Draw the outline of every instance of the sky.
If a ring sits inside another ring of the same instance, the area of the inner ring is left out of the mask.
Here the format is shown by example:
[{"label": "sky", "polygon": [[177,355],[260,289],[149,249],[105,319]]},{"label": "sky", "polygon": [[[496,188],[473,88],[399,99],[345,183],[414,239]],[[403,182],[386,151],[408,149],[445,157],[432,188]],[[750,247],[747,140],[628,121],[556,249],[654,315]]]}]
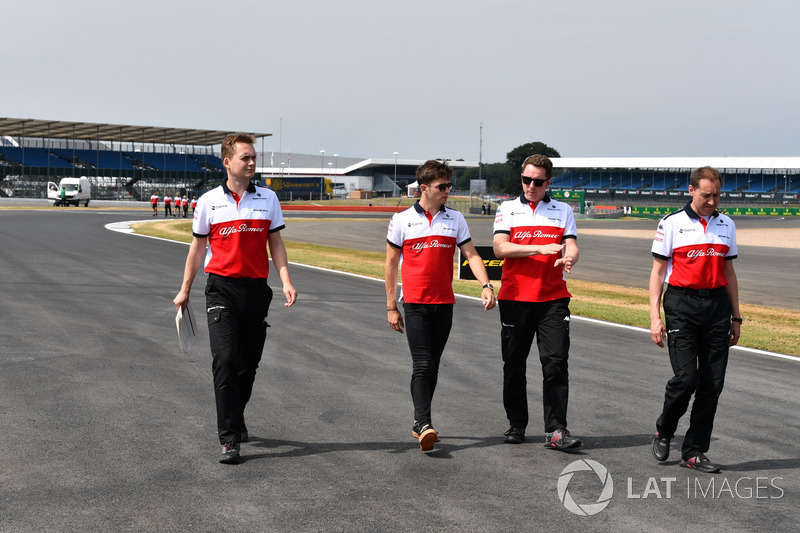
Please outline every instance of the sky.
[{"label": "sky", "polygon": [[501,163],[512,148],[534,141],[544,142],[565,157],[800,156],[800,3],[795,0],[560,0],[406,0],[398,3],[375,0],[214,1],[202,0],[138,0],[130,3],[101,0],[31,0],[3,3],[0,39],[0,117],[273,133],[264,142],[265,151],[318,154],[320,150],[349,157],[419,159],[442,158]]}]

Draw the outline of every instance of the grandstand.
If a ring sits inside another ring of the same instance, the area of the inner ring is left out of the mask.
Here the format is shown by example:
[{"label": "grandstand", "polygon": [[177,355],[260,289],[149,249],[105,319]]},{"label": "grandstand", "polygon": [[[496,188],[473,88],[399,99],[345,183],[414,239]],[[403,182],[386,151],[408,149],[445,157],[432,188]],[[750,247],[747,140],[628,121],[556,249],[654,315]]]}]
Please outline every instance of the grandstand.
[{"label": "grandstand", "polygon": [[[99,199],[131,198],[146,201],[154,191],[172,194],[197,194],[220,182],[225,176],[222,162],[214,149],[230,131],[206,130],[6,118],[0,118],[0,196],[46,197],[47,182],[67,177],[87,176],[93,183],[93,197]],[[272,134],[251,132],[258,140]]]},{"label": "grandstand", "polygon": [[745,202],[796,203],[800,195],[800,157],[698,157],[694,158],[554,158],[554,177],[552,187],[556,189],[583,190],[588,197],[606,197],[621,198],[626,202],[674,197],[681,198],[687,189],[691,172],[697,168],[708,165],[719,169],[723,178],[722,192],[729,199],[740,199]]}]

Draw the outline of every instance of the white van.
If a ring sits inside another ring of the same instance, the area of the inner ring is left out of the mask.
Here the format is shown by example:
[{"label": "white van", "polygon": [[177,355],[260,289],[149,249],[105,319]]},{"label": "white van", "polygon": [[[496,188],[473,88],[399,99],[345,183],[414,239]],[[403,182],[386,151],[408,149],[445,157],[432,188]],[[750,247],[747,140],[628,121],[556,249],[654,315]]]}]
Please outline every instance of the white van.
[{"label": "white van", "polygon": [[54,201],[54,206],[66,206],[71,204],[77,206],[84,201],[84,206],[88,207],[91,196],[91,183],[87,177],[83,176],[79,178],[68,177],[62,178],[57,186],[54,182],[48,182],[48,191],[47,195],[48,199]]}]

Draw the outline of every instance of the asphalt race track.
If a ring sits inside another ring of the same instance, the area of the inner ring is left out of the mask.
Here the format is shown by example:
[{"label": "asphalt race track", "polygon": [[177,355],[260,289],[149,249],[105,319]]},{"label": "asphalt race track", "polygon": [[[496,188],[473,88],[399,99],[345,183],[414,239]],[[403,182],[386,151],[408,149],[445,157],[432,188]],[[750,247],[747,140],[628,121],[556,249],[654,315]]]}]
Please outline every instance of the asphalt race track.
[{"label": "asphalt race track", "polygon": [[[149,214],[98,210],[0,210],[0,428],[4,467],[0,471],[0,531],[588,531],[674,531],[684,529],[718,531],[793,531],[800,522],[799,360],[733,349],[709,457],[724,467],[721,475],[705,475],[678,468],[680,437],[673,441],[673,456],[663,465],[651,458],[650,440],[670,373],[666,352],[652,344],[644,331],[574,318],[572,324],[570,430],[585,443],[575,455],[548,450],[541,445],[538,358],[531,356],[529,392],[532,420],[526,443],[516,446],[501,443],[506,426],[501,400],[498,310],[485,312],[475,300],[459,298],[434,404],[434,423],[442,437],[433,452],[423,454],[411,437],[410,358],[404,337],[387,327],[383,282],[294,265],[291,273],[301,298],[291,310],[282,307],[276,282],[267,345],[246,416],[252,442],[243,446],[243,465],[219,465],[207,333],[204,324],[196,347],[189,356],[179,352],[172,302],[182,277],[187,245],[108,231],[106,223],[149,218]],[[198,278],[193,293],[195,309],[203,311],[203,277]],[[764,283],[782,284],[771,264],[763,264]],[[604,467],[613,481],[613,493],[598,475]],[[595,513],[578,517],[566,507]],[[586,251],[579,267],[591,264]]]}]

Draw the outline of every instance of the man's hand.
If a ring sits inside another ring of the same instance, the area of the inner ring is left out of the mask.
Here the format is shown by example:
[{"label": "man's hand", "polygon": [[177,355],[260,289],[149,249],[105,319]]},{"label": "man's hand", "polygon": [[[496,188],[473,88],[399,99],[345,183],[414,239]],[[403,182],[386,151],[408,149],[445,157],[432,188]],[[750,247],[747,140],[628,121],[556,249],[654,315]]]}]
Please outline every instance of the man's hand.
[{"label": "man's hand", "polygon": [[287,283],[283,285],[283,292],[286,298],[286,303],[284,303],[284,307],[290,307],[296,302],[297,296],[297,292],[291,283]]},{"label": "man's hand", "polygon": [[651,340],[660,347],[664,348],[664,340],[666,337],[666,329],[661,319],[659,318],[656,320],[652,320],[651,323],[650,332]]},{"label": "man's hand", "polygon": [[395,309],[387,311],[387,317],[390,327],[399,333],[403,333],[404,324],[402,316],[399,309],[395,308]]}]

